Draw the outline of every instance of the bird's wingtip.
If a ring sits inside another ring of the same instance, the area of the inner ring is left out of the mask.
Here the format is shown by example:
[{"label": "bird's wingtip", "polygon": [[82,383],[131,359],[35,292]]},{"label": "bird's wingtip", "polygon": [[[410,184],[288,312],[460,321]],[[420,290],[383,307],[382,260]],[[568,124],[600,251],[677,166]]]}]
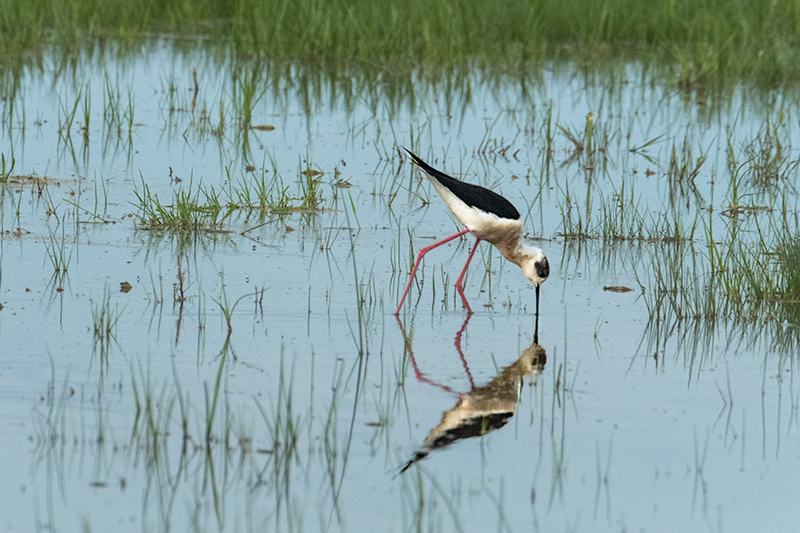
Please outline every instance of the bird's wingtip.
[{"label": "bird's wingtip", "polygon": [[411,162],[412,161],[418,166],[422,167],[424,170],[426,166],[427,166],[423,160],[419,158],[419,156],[404,146],[399,147],[406,151],[411,158]]},{"label": "bird's wingtip", "polygon": [[408,149],[403,146],[399,147],[401,148],[407,152],[412,159],[413,162],[419,164],[419,161],[421,161],[421,159]]}]

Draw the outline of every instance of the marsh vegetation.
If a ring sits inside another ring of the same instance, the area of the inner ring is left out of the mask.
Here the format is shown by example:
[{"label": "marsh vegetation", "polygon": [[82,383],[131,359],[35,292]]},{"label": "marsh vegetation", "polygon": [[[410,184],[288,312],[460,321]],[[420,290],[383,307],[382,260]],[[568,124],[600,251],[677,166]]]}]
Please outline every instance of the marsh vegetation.
[{"label": "marsh vegetation", "polygon": [[[623,1],[595,7],[521,3],[409,3],[404,10],[379,3],[188,2],[127,6],[96,3],[11,3],[0,1],[0,23],[7,35],[0,53],[0,447],[8,493],[0,507],[7,529],[19,530],[359,531],[677,529],[789,529],[797,523],[792,488],[799,473],[797,435],[800,391],[793,381],[800,321],[800,229],[798,225],[798,99],[794,68],[795,8],[784,1],[758,5],[675,2],[647,10]],[[392,315],[418,248],[459,229],[422,176],[401,153],[402,145],[454,176],[498,190],[521,211],[529,238],[546,251],[553,270],[543,289],[538,342],[534,342],[533,289],[496,251],[482,244],[464,286],[474,314],[468,318],[452,285],[472,242],[465,236],[427,255],[399,321]]]}]

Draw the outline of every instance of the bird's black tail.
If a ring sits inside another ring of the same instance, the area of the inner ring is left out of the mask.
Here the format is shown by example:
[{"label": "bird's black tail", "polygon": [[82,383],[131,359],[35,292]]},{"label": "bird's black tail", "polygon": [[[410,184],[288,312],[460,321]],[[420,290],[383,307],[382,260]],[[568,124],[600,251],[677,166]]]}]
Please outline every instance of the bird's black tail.
[{"label": "bird's black tail", "polygon": [[439,171],[429,165],[424,161],[409,150],[403,146],[403,148],[410,156],[415,164],[421,168],[424,171],[439,181],[445,183],[450,180],[460,181]]},{"label": "bird's black tail", "polygon": [[520,214],[509,201],[491,190],[456,179],[433,168],[409,150],[404,148],[411,157],[414,163],[432,178],[445,187],[468,206],[477,208],[488,213],[492,213],[501,218],[512,220],[520,220]]}]

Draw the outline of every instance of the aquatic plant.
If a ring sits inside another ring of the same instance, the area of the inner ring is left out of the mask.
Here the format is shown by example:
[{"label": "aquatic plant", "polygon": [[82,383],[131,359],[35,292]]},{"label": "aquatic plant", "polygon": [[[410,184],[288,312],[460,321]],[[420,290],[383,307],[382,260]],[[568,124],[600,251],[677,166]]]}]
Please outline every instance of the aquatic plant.
[{"label": "aquatic plant", "polygon": [[800,233],[794,233],[786,236],[783,241],[778,251],[778,259],[780,266],[782,277],[781,275],[780,295],[787,315],[789,315],[796,326],[800,324]]},{"label": "aquatic plant", "polygon": [[11,158],[10,164],[8,166],[6,161],[5,154],[0,154],[0,183],[7,183],[10,177],[12,172],[15,165],[15,159]]}]

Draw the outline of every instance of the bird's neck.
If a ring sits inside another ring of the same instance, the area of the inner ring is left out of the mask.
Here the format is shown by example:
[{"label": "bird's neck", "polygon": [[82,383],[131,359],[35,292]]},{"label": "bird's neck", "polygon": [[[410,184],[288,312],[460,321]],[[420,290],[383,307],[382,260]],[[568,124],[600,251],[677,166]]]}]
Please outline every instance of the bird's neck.
[{"label": "bird's neck", "polygon": [[501,243],[496,246],[502,255],[509,261],[521,267],[527,256],[524,252],[524,245],[522,241],[518,239]]},{"label": "bird's neck", "polygon": [[495,246],[502,255],[509,261],[521,267],[525,259],[526,246],[522,238],[523,234],[522,224],[517,221],[506,221],[501,227],[489,228],[483,228],[479,231],[474,231],[475,236],[490,243]]}]

